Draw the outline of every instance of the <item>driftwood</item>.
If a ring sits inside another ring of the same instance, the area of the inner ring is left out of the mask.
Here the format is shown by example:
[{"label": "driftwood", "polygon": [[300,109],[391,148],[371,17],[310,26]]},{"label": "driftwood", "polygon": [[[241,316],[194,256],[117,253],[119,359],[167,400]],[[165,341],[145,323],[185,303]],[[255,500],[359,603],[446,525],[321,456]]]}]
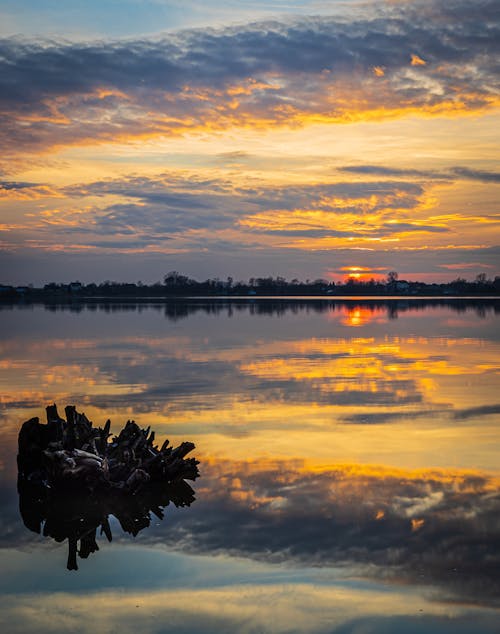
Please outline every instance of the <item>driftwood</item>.
[{"label": "driftwood", "polygon": [[111,541],[109,515],[115,515],[124,531],[134,535],[151,524],[151,512],[162,520],[164,507],[171,502],[176,506],[189,506],[195,499],[193,490],[184,480],[194,480],[199,476],[197,459],[185,457],[195,448],[193,443],[185,442],[173,449],[167,439],[160,448],[154,444],[155,433],[148,428],[143,430],[133,421],[128,421],[119,434],[110,440],[110,420],[101,428],[94,427],[84,414],[79,414],[73,406],[65,407],[66,419],[59,417],[56,405],[47,406],[47,424],[41,424],[38,418],[32,418],[23,424],[18,436],[18,486],[21,516],[28,529],[44,535],[53,537],[58,543],[68,538],[69,550],[67,568],[77,570],[76,555],[85,558],[99,549],[95,538],[98,529]]},{"label": "driftwood", "polygon": [[155,433],[148,428],[143,430],[133,421],[129,420],[119,434],[110,440],[110,420],[101,428],[94,427],[84,414],[78,413],[73,405],[65,408],[66,420],[59,416],[56,405],[47,406],[47,425],[41,424],[38,418],[32,418],[24,423],[19,433],[18,471],[20,477],[32,481],[37,481],[49,488],[75,488],[92,490],[112,487],[137,491],[145,482],[175,482],[186,479],[194,480],[199,476],[197,459],[185,457],[196,447],[192,442],[184,442],[176,448],[171,447],[167,439],[159,449],[154,443]]}]

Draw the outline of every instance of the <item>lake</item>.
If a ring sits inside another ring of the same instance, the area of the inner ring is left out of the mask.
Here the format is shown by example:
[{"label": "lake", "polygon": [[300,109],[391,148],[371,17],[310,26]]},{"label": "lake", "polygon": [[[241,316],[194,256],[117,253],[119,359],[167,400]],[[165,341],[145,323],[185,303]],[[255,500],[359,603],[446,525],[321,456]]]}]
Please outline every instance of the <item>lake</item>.
[{"label": "lake", "polygon": [[[235,633],[497,633],[500,629],[500,300],[251,299],[208,300],[7,306],[0,306],[0,401],[2,425],[0,504],[1,626],[3,632]],[[113,540],[98,534],[99,551],[78,559],[78,571],[67,571],[68,542],[28,530],[22,520],[16,483],[17,434],[23,421],[38,415],[43,421],[47,404],[74,405],[98,426],[109,418],[116,434],[128,419],[155,430],[157,442],[193,440],[201,476],[190,484],[196,500],[166,506],[163,520],[151,512],[134,538],[111,513],[109,520]]]}]

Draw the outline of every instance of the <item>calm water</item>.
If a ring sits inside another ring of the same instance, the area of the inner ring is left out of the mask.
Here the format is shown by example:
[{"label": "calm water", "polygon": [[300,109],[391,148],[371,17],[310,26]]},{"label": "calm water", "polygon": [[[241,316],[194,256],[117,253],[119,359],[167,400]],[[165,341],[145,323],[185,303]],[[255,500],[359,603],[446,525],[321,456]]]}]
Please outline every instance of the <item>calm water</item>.
[{"label": "calm water", "polygon": [[[8,633],[50,632],[303,633],[498,633],[500,629],[500,304],[493,302],[374,302],[266,301],[101,305],[77,307],[1,307],[0,312],[0,408],[2,419],[0,565],[0,628]],[[15,455],[19,424],[33,416],[43,417],[46,404],[74,404],[99,426],[109,417],[115,432],[130,418],[157,431],[157,440],[194,440],[202,476],[193,484],[196,500],[190,507],[167,506],[162,522],[152,514],[150,525],[132,538],[111,516],[112,542],[99,535],[100,551],[78,561],[79,571],[66,571],[67,544],[29,531],[19,515]]]}]

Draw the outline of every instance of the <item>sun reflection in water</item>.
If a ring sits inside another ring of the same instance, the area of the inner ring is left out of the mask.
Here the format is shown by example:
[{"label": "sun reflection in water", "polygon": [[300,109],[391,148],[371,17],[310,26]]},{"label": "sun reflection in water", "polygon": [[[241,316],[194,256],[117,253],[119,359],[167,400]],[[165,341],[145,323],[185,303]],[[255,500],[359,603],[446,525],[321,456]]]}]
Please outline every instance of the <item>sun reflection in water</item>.
[{"label": "sun reflection in water", "polygon": [[371,322],[378,316],[377,313],[370,309],[359,306],[351,307],[343,308],[343,314],[341,322],[344,325],[351,327],[356,327],[363,326]]}]

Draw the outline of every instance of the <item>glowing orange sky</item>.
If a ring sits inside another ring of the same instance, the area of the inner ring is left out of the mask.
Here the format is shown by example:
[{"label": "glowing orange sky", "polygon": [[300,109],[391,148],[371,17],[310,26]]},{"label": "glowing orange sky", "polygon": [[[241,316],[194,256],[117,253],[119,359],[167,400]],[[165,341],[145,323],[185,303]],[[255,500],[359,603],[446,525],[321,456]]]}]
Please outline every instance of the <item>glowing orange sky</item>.
[{"label": "glowing orange sky", "polygon": [[[3,121],[0,192],[0,263],[5,283],[114,279],[154,281],[175,268],[195,277],[232,275],[241,278],[267,274],[304,278],[357,279],[383,278],[393,269],[406,279],[441,280],[499,274],[498,209],[500,127],[497,68],[486,44],[478,44],[474,34],[487,19],[490,27],[484,34],[493,43],[500,28],[492,0],[475,12],[467,2],[458,2],[452,11],[430,0],[422,3],[377,3],[362,7],[349,2],[313,18],[306,16],[309,3],[291,3],[277,22],[249,22],[242,8],[240,26],[227,27],[227,15],[215,2],[205,17],[214,30],[189,30],[204,18],[195,10],[178,24],[188,30],[153,35],[129,24],[118,39],[98,39],[89,32],[67,39],[40,40],[29,5],[24,18],[14,12],[6,23],[0,110]],[[8,28],[24,19],[28,38],[20,42]],[[266,20],[268,8],[262,2],[251,17]],[[90,2],[87,16],[97,10]]]}]

